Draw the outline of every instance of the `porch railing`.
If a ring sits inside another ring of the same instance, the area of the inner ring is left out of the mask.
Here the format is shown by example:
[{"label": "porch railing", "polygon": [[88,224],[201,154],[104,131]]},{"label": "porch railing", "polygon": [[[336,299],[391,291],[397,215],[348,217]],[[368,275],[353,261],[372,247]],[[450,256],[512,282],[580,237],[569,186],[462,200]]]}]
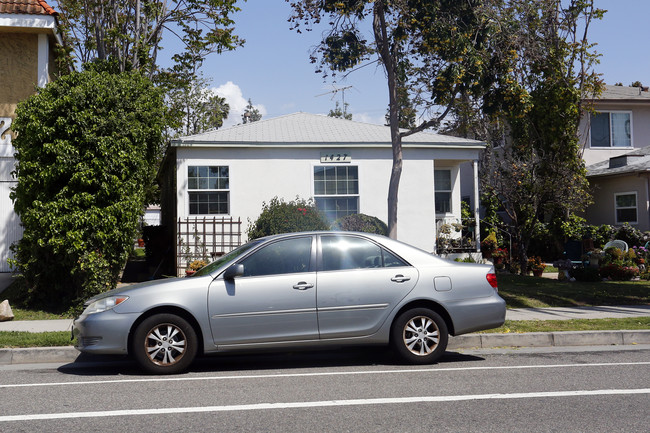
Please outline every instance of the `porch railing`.
[{"label": "porch railing", "polygon": [[436,218],[436,253],[442,255],[455,253],[478,252],[476,238],[476,219],[464,219],[451,217],[449,218]]}]

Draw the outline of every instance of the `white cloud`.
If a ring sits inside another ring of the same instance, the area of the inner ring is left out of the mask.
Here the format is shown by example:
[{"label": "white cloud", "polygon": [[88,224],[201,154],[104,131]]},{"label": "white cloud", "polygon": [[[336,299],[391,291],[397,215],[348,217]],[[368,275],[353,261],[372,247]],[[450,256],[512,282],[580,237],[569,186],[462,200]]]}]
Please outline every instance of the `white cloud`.
[{"label": "white cloud", "polygon": [[352,120],[359,122],[372,124],[376,124],[385,125],[386,121],[384,116],[374,116],[367,113],[359,113],[353,112]]},{"label": "white cloud", "polygon": [[[242,116],[248,103],[248,98],[244,97],[240,87],[229,80],[228,82],[212,89],[213,92],[219,96],[225,98],[230,107],[229,115],[222,127],[228,127],[242,123]],[[264,105],[253,103],[254,107],[257,108],[263,117],[268,113]]]}]

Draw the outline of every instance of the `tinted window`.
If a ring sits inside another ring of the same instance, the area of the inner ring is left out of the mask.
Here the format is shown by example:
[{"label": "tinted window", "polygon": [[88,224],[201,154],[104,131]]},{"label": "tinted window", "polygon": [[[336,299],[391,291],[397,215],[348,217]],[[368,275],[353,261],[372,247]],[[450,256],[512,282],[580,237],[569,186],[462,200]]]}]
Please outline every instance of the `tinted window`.
[{"label": "tinted window", "polygon": [[244,266],[244,272],[243,276],[256,276],[305,272],[309,271],[312,237],[305,237],[278,241],[266,246],[245,259],[241,262]]},{"label": "tinted window", "polygon": [[375,244],[367,240],[361,238],[345,236],[322,236],[323,271],[354,269],[387,267],[398,266],[408,266],[402,260]]}]

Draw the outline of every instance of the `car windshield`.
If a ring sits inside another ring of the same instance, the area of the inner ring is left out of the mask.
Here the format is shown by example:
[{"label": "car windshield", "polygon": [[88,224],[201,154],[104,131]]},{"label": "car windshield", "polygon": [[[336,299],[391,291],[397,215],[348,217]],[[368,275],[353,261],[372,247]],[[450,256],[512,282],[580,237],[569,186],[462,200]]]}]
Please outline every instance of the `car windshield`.
[{"label": "car windshield", "polygon": [[242,255],[261,242],[260,240],[255,240],[245,244],[230,252],[220,257],[216,260],[205,266],[192,275],[191,277],[202,276],[213,273],[225,263],[229,262]]}]

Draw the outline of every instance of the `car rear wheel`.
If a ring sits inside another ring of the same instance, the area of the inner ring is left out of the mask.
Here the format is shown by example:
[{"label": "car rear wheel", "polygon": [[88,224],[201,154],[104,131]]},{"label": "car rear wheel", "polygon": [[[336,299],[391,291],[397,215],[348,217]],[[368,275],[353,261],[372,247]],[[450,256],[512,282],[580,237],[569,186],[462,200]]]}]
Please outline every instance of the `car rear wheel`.
[{"label": "car rear wheel", "polygon": [[394,322],[391,332],[391,343],[396,352],[404,361],[415,364],[425,364],[434,362],[445,352],[448,340],[448,332],[446,324],[440,315],[428,308],[417,308],[407,311],[398,316]]},{"label": "car rear wheel", "polygon": [[145,319],[136,329],[133,338],[133,355],[142,368],[151,373],[160,374],[174,374],[184,371],[193,361],[197,352],[197,338],[196,333],[190,324],[185,319],[172,314],[158,314]]}]

